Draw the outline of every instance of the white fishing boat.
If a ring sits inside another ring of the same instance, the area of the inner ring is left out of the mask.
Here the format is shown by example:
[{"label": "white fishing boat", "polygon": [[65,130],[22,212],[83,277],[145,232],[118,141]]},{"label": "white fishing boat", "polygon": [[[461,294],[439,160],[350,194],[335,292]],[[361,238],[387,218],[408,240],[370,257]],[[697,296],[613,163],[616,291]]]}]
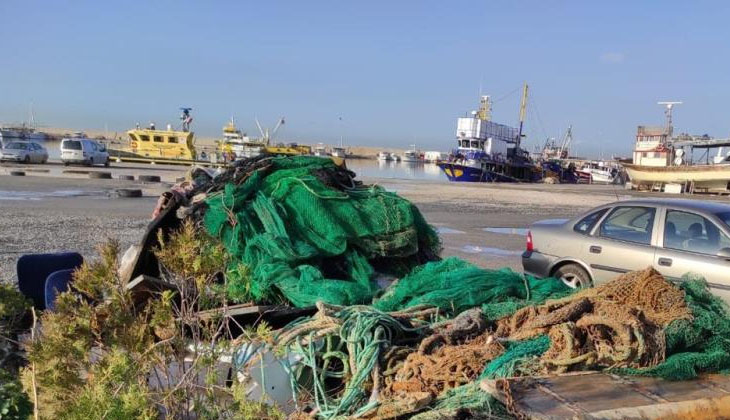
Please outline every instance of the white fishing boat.
[{"label": "white fishing boat", "polygon": [[380,151],[377,156],[377,160],[382,161],[390,161],[394,160],[392,154],[388,152],[384,151]]},{"label": "white fishing boat", "polygon": [[424,155],[424,161],[426,162],[430,162],[434,163],[441,160],[448,158],[448,154],[437,151],[427,151]]},{"label": "white fishing boat", "polygon": [[406,150],[401,157],[400,161],[406,163],[412,163],[419,162],[421,161],[420,156],[420,152],[416,151],[415,145],[412,145],[412,149]]},{"label": "white fishing boat", "polygon": [[682,102],[660,102],[661,105],[666,105],[666,127],[638,126],[632,164],[622,164],[630,180],[632,188],[641,189],[647,188],[660,190],[668,184],[679,184],[686,191],[724,192],[730,190],[730,163],[726,157],[720,158],[713,159],[713,164],[709,160],[709,149],[704,156],[708,156],[706,163],[702,164],[693,163],[693,149],[707,149],[730,146],[730,139],[715,139],[706,135],[700,136],[681,135],[673,138],[672,113],[673,106]]},{"label": "white fishing boat", "polygon": [[333,147],[331,152],[331,156],[341,158],[346,158],[346,149],[343,147]]},{"label": "white fishing boat", "polygon": [[220,143],[220,147],[221,151],[234,154],[236,158],[250,158],[259,156],[265,153],[266,143],[258,140],[252,139],[236,127],[233,117],[223,129],[223,139]]},{"label": "white fishing boat", "polygon": [[576,170],[578,177],[584,179],[588,182],[594,184],[612,184],[618,181],[619,168],[616,165],[602,161],[593,161],[591,162],[587,162],[578,170]]},{"label": "white fishing boat", "polygon": [[330,154],[327,150],[326,146],[322,143],[318,143],[317,145],[313,147],[313,151],[312,152],[314,156],[325,157],[331,156],[330,155]]}]

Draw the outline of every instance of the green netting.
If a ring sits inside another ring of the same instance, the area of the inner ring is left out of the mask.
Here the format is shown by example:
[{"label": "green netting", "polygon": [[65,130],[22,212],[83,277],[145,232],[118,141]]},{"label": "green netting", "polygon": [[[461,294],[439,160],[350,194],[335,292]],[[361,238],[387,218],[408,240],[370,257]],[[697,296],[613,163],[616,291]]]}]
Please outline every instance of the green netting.
[{"label": "green netting", "polygon": [[482,306],[483,312],[488,319],[494,320],[512,313],[524,306],[542,304],[547,298],[560,298],[574,291],[559,281],[552,279],[536,279],[530,276],[524,276],[509,269],[493,270],[479,268],[454,256],[441,261],[428,263],[413,270],[411,274],[403,278],[387,289],[383,295],[374,302],[374,306],[383,311],[394,311],[418,305],[437,306],[447,313],[457,314],[467,309]]},{"label": "green netting", "polygon": [[228,182],[222,191],[211,194],[206,200],[207,208],[204,217],[204,224],[209,233],[221,239],[232,258],[230,272],[240,273],[239,264],[243,264],[251,271],[245,276],[236,275],[229,278],[231,297],[241,300],[246,290],[255,301],[275,301],[282,296],[294,306],[309,306],[320,300],[331,304],[350,305],[370,302],[377,290],[372,277],[375,262],[386,269],[391,266],[407,270],[437,254],[439,246],[438,236],[410,202],[377,186],[343,185],[332,186],[325,182],[326,175],[344,171],[328,159],[313,157],[282,157],[271,159],[269,168],[252,172],[239,184]]},{"label": "green netting", "polygon": [[488,393],[480,389],[477,381],[472,383],[451,389],[438,397],[429,407],[426,411],[419,413],[409,419],[412,420],[431,420],[464,419],[506,420],[515,418],[510,415],[504,406]]},{"label": "green netting", "polygon": [[526,361],[530,361],[546,352],[550,346],[550,338],[544,334],[533,339],[508,343],[505,352],[485,366],[484,370],[479,378],[487,378],[491,379],[515,376],[520,364]]},{"label": "green netting", "polygon": [[685,298],[693,316],[693,320],[676,320],[665,328],[667,357],[664,362],[654,367],[645,369],[628,369],[614,370],[619,373],[654,376],[672,380],[682,380],[694,378],[701,372],[721,372],[730,373],[730,311],[722,299],[712,294],[706,281],[700,276],[689,274],[684,277],[680,286],[685,292]]}]

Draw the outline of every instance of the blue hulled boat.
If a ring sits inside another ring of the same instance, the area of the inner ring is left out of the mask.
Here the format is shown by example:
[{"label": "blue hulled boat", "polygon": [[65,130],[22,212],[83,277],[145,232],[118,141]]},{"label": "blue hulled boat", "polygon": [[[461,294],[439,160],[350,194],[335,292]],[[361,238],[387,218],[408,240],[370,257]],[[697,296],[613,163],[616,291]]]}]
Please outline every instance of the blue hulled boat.
[{"label": "blue hulled boat", "polygon": [[447,159],[436,162],[450,181],[463,182],[533,182],[540,179],[541,170],[532,163],[527,152],[520,147],[527,91],[525,84],[520,115],[520,127],[516,128],[490,121],[491,105],[490,96],[482,96],[479,111],[472,111],[470,116],[458,118],[457,123],[457,148],[452,151]]}]

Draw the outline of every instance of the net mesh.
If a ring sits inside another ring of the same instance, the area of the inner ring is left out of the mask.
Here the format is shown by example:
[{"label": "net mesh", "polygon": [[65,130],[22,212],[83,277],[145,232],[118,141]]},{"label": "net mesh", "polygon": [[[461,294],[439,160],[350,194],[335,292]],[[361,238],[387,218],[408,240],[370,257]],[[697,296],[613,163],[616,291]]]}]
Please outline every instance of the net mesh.
[{"label": "net mesh", "polygon": [[349,305],[369,302],[378,290],[371,278],[376,267],[380,272],[409,271],[414,266],[436,258],[440,247],[438,236],[410,202],[377,186],[363,186],[353,180],[354,174],[337,166],[329,159],[302,156],[270,158],[266,165],[256,164],[248,173],[226,174],[223,188],[208,195],[203,222],[208,232],[221,239],[232,258],[231,272],[240,272],[238,265],[242,264],[250,269],[247,276],[231,276],[229,283],[235,298],[242,299],[240,291],[247,290],[255,301],[276,301],[282,298],[295,306],[309,306],[320,300],[334,304]]}]

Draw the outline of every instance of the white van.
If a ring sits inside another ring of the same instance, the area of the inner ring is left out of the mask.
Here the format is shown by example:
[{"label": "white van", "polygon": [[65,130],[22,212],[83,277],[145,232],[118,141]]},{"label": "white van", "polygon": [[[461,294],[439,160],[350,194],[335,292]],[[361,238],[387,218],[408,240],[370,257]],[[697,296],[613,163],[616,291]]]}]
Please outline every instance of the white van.
[{"label": "white van", "polygon": [[61,154],[61,161],[66,165],[73,164],[71,163],[90,165],[102,164],[109,167],[109,155],[104,145],[87,138],[63,138],[60,146]]}]

